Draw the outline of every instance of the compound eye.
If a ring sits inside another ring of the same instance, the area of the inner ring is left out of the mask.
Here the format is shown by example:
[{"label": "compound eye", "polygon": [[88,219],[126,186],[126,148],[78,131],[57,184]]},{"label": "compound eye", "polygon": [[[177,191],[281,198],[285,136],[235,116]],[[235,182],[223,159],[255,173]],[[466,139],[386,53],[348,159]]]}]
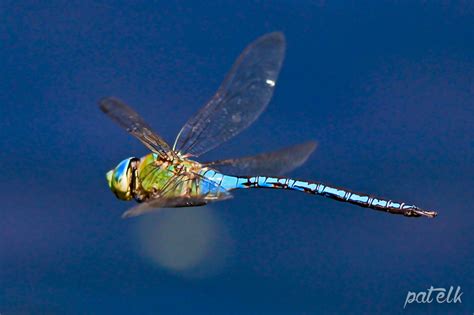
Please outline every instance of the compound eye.
[{"label": "compound eye", "polygon": [[111,182],[111,189],[116,195],[119,199],[127,200],[131,199],[130,187],[131,179],[131,169],[130,167],[131,159],[126,159],[118,164],[114,171],[112,175]]}]

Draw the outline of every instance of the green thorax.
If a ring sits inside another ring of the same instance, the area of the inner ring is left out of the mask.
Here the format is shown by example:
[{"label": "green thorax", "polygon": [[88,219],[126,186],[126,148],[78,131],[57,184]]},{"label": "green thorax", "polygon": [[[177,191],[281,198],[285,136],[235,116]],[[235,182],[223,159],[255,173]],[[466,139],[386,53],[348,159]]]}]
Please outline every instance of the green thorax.
[{"label": "green thorax", "polygon": [[172,161],[162,159],[155,153],[151,153],[139,159],[141,160],[137,169],[137,174],[138,184],[137,182],[135,193],[144,199],[149,195],[166,190],[171,185],[175,185],[169,190],[169,194],[176,195],[181,195],[189,193],[198,193],[194,180],[189,180],[184,174],[191,172],[199,172],[203,167],[197,162],[191,160],[183,159]]}]

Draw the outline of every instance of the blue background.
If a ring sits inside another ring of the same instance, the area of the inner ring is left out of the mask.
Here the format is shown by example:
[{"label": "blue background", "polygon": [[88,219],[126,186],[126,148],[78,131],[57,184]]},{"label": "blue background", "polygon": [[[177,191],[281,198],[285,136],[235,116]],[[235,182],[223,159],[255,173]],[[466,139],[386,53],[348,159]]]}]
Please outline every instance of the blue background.
[{"label": "blue background", "polygon": [[[0,314],[154,314],[166,312],[353,313],[473,313],[474,305],[473,175],[474,171],[474,6],[468,2],[443,1],[365,2],[357,5],[348,1],[228,1],[209,4],[194,2],[57,2],[49,6],[26,2],[4,1],[0,5],[0,185],[1,207],[0,232]],[[103,175],[123,158],[148,152],[141,144],[121,130],[97,109],[97,99],[114,94],[134,106],[166,140],[171,141],[184,122],[211,97],[236,57],[248,43],[264,33],[276,30],[286,33],[287,54],[272,102],[256,124],[203,159],[211,159],[252,154],[315,139],[320,145],[305,165],[292,173],[294,177],[312,179],[439,210],[440,216],[434,220],[404,218],[294,192],[260,190],[237,192],[234,199],[213,205],[211,210],[183,209],[176,211],[208,211],[224,231],[213,244],[216,253],[209,263],[184,272],[163,268],[142,255],[136,232],[148,220],[160,221],[160,214],[133,220],[120,220],[120,214],[131,205],[117,201],[108,189]],[[403,305],[408,291],[421,291],[431,287],[462,286],[462,304]],[[226,252],[224,262],[214,271],[211,261]]]}]

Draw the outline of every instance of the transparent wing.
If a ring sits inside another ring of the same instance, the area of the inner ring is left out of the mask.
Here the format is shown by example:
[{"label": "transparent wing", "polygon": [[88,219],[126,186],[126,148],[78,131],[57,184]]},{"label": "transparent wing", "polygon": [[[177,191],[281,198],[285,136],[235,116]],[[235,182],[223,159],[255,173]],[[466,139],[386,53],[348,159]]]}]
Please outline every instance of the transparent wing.
[{"label": "transparent wing", "polygon": [[197,206],[201,206],[206,205],[209,201],[202,197],[198,198],[182,197],[173,197],[167,198],[163,197],[161,198],[151,199],[139,204],[123,213],[121,218],[128,218],[137,216],[152,212],[156,212],[164,208],[186,207]]},{"label": "transparent wing", "polygon": [[235,175],[274,175],[272,176],[280,175],[289,172],[303,164],[315,149],[317,146],[317,142],[307,142],[278,150],[253,156],[233,159],[229,159],[205,163],[203,165],[208,167],[215,168],[224,173]]},{"label": "transparent wing", "polygon": [[164,157],[167,157],[166,153],[170,152],[171,149],[167,143],[158,135],[150,127],[139,114],[120,100],[112,97],[108,97],[99,101],[99,105],[100,109],[119,125],[138,139],[149,149],[154,152],[159,154]]},{"label": "transparent wing", "polygon": [[[128,218],[137,216],[152,212],[155,212],[165,208],[203,206],[211,202],[225,200],[231,198],[232,196],[228,191],[216,184],[216,183],[196,174],[193,174],[198,176],[191,180],[188,175],[182,175],[174,177],[168,182],[165,189],[156,196],[145,201],[128,210],[122,214],[122,218]],[[172,192],[186,181],[192,181],[197,185],[205,185],[207,189],[206,192],[199,196],[173,196]]]},{"label": "transparent wing", "polygon": [[182,153],[198,156],[218,146],[239,133],[255,121],[265,108],[271,99],[284,56],[285,50],[285,39],[282,33],[276,32],[262,36],[252,43],[242,52],[216,93],[210,101],[193,117],[183,126],[176,139],[173,148]]}]

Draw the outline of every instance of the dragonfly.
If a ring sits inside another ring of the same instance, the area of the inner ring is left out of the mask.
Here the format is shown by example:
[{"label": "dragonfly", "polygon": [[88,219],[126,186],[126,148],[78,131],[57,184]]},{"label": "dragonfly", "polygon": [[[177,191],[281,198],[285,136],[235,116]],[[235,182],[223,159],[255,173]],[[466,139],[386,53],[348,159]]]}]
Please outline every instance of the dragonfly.
[{"label": "dragonfly", "polygon": [[122,217],[129,218],[167,208],[201,206],[217,201],[226,200],[232,197],[232,191],[239,189],[256,188],[266,188],[299,191],[309,194],[322,196],[362,207],[410,217],[435,217],[438,212],[425,210],[413,205],[359,193],[314,181],[294,179],[283,175],[304,164],[316,147],[316,142],[312,141],[292,146],[275,151],[251,156],[206,162],[199,162],[195,159],[229,140],[251,125],[260,115],[269,103],[272,96],[285,54],[286,44],[284,35],[280,32],[273,32],[260,37],[246,47],[235,62],[213,97],[193,116],[184,125],[178,134],[172,146],[162,139],[137,112],[118,98],[108,97],[99,101],[99,108],[117,124],[139,140],[149,149],[150,153],[140,158],[134,157],[126,158],[106,174],[108,186],[118,199],[129,201],[133,199],[139,203],[123,213]]}]

